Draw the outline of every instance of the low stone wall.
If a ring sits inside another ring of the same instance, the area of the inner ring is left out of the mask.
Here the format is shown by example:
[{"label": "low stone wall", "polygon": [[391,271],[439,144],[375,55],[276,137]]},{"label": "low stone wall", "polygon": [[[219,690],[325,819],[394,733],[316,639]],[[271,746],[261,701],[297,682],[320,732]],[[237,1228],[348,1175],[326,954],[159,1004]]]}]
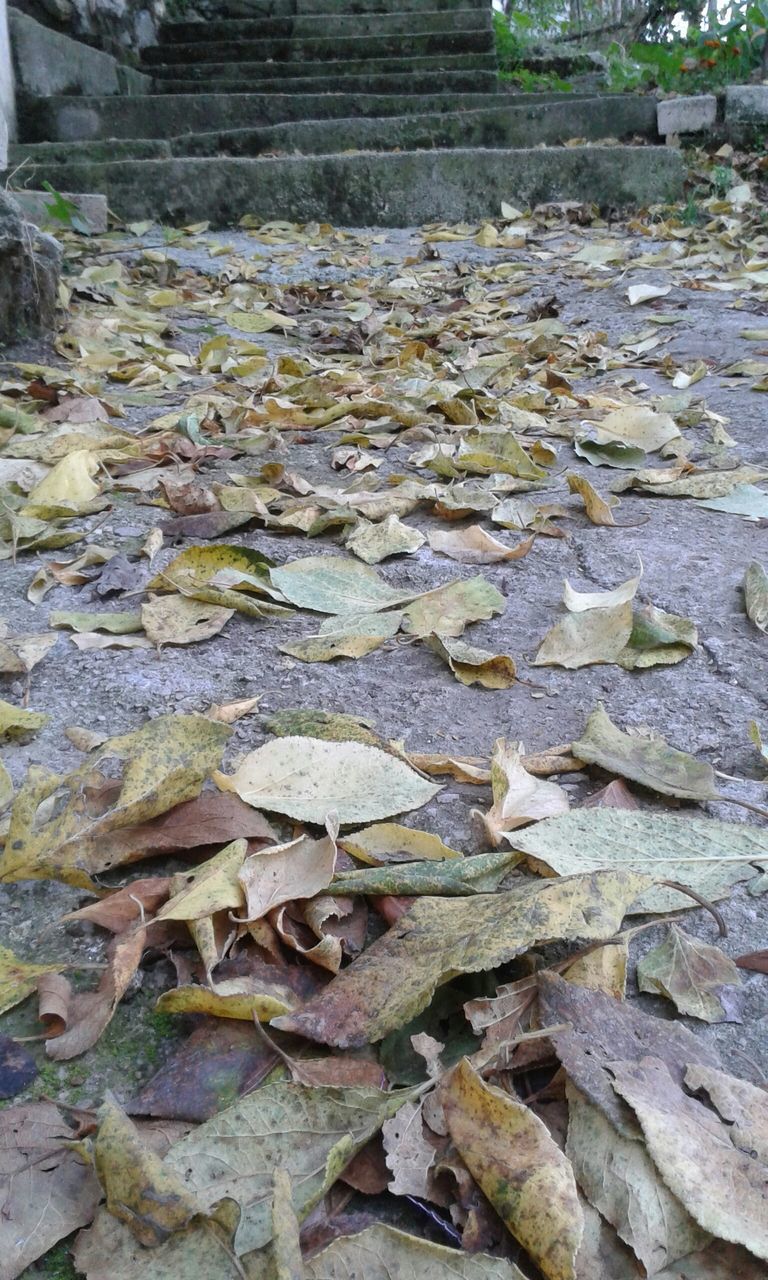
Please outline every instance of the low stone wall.
[{"label": "low stone wall", "polygon": [[16,204],[6,193],[0,191],[0,342],[51,330],[54,324],[62,250],[55,240],[24,221]]},{"label": "low stone wall", "polygon": [[118,57],[137,52],[147,45],[156,43],[158,25],[165,14],[165,0],[18,0],[18,7],[28,15],[49,28],[94,45]]}]

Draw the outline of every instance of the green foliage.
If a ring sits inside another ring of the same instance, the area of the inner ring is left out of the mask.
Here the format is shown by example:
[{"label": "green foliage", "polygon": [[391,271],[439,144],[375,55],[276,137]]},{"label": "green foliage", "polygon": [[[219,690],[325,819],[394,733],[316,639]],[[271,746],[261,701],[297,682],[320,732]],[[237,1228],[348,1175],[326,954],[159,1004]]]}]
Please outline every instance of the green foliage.
[{"label": "green foliage", "polygon": [[[571,92],[572,84],[553,73],[536,73],[520,65],[532,43],[531,34],[537,24],[530,12],[514,12],[507,18],[497,11],[494,15],[496,47],[501,79],[514,84],[525,92],[555,91]],[[547,0],[543,0],[540,6],[542,10],[546,6]]]},{"label": "green foliage", "polygon": [[45,207],[49,217],[60,223],[66,228],[87,236],[91,236],[91,228],[88,222],[80,213],[76,205],[69,201],[48,182],[44,181],[42,185],[54,199]]}]

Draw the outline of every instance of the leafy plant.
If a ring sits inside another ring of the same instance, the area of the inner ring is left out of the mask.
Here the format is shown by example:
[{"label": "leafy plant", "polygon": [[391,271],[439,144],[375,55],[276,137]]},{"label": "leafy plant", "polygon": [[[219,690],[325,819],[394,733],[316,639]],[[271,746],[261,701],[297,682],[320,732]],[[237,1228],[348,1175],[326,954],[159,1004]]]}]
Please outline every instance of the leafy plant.
[{"label": "leafy plant", "polygon": [[59,222],[67,228],[87,236],[91,236],[91,227],[74,203],[68,200],[47,181],[43,181],[43,187],[54,198],[45,207],[49,217]]}]

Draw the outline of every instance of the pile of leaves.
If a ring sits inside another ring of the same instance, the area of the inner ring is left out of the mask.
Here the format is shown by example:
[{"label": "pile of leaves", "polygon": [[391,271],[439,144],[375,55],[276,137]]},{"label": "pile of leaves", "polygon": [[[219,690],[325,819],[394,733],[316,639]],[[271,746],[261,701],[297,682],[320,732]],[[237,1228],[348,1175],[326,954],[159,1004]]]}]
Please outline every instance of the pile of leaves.
[{"label": "pile of leaves", "polygon": [[[589,1280],[759,1280],[767,1265],[765,1093],[681,1022],[648,1015],[626,999],[631,940],[666,918],[664,939],[637,966],[637,985],[705,1024],[737,1018],[744,970],[766,971],[765,952],[734,959],[687,927],[684,913],[703,904],[723,931],[718,904],[737,885],[759,895],[767,885],[768,828],[678,810],[723,799],[712,767],[649,732],[626,731],[598,704],[576,740],[533,754],[490,730],[484,757],[415,752],[351,715],[288,707],[268,719],[260,746],[232,754],[232,732],[259,704],[258,697],[153,718],[123,734],[61,725],[83,760],[64,774],[34,764],[15,782],[0,763],[0,883],[59,882],[80,891],[84,903],[64,917],[104,939],[103,967],[88,987],[71,982],[68,964],[0,951],[0,1013],[36,998],[48,1059],[66,1063],[94,1049],[142,971],[170,961],[156,1010],[192,1029],[151,1080],[82,1111],[49,1097],[20,1101],[40,1066],[24,1042],[0,1036],[2,1204],[0,1277],[11,1280],[72,1232],[74,1264],[90,1280],[340,1277]],[[27,604],[47,611],[49,592],[79,593],[32,632],[4,626],[0,662],[15,701],[0,701],[0,740],[25,743],[51,723],[35,684],[54,648],[154,650],[226,642],[229,624],[274,628],[274,649],[296,663],[337,663],[424,645],[437,669],[483,698],[521,682],[523,654],[469,643],[466,628],[503,615],[508,598],[481,568],[511,573],[576,530],[641,528],[650,503],[672,500],[730,521],[767,519],[766,472],[739,459],[737,443],[695,388],[714,371],[703,361],[678,363],[667,350],[685,290],[712,290],[765,305],[767,234],[748,174],[706,199],[706,228],[665,209],[614,232],[583,206],[512,210],[481,226],[425,228],[410,260],[375,261],[377,237],[279,223],[250,227],[253,241],[289,274],[306,251],[348,274],[336,282],[266,283],[255,258],[229,250],[199,225],[151,241],[146,225],[90,243],[68,236],[67,320],[49,364],[18,363],[0,385],[0,558],[22,570]],[[630,679],[686,661],[699,645],[696,623],[646,598],[633,556],[632,577],[586,592],[565,581],[562,610],[543,621],[528,680],[536,693],[537,668],[614,664]],[[644,319],[614,344],[603,331],[565,326],[556,296],[532,292],[550,269],[596,291],[632,268],[626,299]],[[474,819],[482,852],[467,857],[420,821],[420,810],[453,783],[479,788]],[[743,565],[743,610],[757,634],[768,630],[768,576],[758,561]],[[459,567],[438,585],[390,580],[376,565],[396,557]],[[121,503],[150,522],[141,534],[105,539],[100,531]],[[757,354],[719,373],[765,391],[768,364]],[[202,244],[225,262],[207,275],[174,259]],[[579,807],[557,778],[575,771],[599,785]],[[650,397],[638,377],[648,367],[670,380],[669,394]],[[441,258],[441,245],[484,251],[470,265]],[[283,556],[280,539],[307,538],[309,555]],[[765,759],[759,726],[749,736]]]},{"label": "pile of leaves", "polygon": [[[246,756],[232,775],[218,769],[230,730],[220,717],[163,716],[94,750],[81,768],[63,778],[33,769],[13,802],[0,879],[6,884],[41,876],[93,889],[96,900],[71,914],[113,935],[97,989],[74,992],[59,965],[26,964],[6,950],[2,958],[4,1008],[37,991],[48,1056],[59,1062],[86,1052],[104,1031],[139,965],[161,952],[173,955],[179,983],[159,996],[158,1010],[206,1017],[136,1098],[106,1099],[96,1115],[58,1108],[52,1100],[11,1106],[0,1115],[7,1193],[1,1234],[13,1275],[78,1226],[75,1263],[88,1277],[342,1275],[363,1264],[367,1273],[523,1277],[530,1262],[547,1278],[631,1277],[639,1261],[649,1275],[760,1275],[768,1253],[762,1205],[766,1154],[764,1091],[727,1071],[711,1045],[624,1002],[629,942],[643,923],[621,932],[623,917],[677,911],[766,872],[768,836],[764,828],[661,814],[639,806],[620,781],[600,793],[591,807],[572,810],[561,786],[538,775],[570,767],[562,753],[529,760],[518,746],[498,741],[489,765],[494,804],[481,816],[492,851],[468,858],[427,831],[386,820],[425,805],[439,789],[396,745],[379,742],[347,718],[282,716],[283,732]],[[673,925],[637,971],[641,988],[663,994],[682,1012],[711,1023],[731,1017],[741,980],[739,969],[723,952]],[[713,770],[663,742],[625,735],[598,706],[571,754],[664,794],[702,802],[717,795]],[[344,1211],[353,1189],[369,1195],[386,1190],[419,1205],[463,1253]],[[203,850],[192,870],[140,877],[106,893],[93,878],[157,853]],[[29,1061],[21,1045],[6,1048],[5,1093],[29,1082]],[[436,772],[457,772],[461,763],[419,757]],[[552,963],[552,942],[571,944],[565,957]],[[300,824],[287,834],[271,826],[280,817]],[[765,955],[741,960],[746,967],[765,965]]]}]

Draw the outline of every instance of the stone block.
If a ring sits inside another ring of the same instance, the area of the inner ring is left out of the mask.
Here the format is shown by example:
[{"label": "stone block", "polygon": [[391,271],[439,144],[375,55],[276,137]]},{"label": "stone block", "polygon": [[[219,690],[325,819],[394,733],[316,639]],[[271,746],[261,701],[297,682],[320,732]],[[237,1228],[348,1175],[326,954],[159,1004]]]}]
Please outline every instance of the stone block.
[{"label": "stone block", "polygon": [[697,95],[659,101],[657,109],[658,132],[663,136],[697,133],[711,129],[716,122],[717,112],[717,98],[713,95]]},{"label": "stone block", "polygon": [[[24,191],[13,191],[13,198],[25,220],[42,229],[53,230],[62,228],[62,223],[47,212],[53,197],[46,191]],[[93,233],[100,234],[106,232],[108,209],[106,197],[102,194],[76,194],[61,192],[62,197],[74,206],[79,216],[83,218]]]},{"label": "stone block", "polygon": [[24,221],[18,206],[6,193],[0,191],[0,341],[6,342],[31,334],[52,329],[54,324],[61,262],[61,248],[55,240]]},{"label": "stone block", "polygon": [[12,52],[17,90],[21,93],[39,97],[67,94],[102,96],[114,95],[120,92],[116,60],[111,56],[48,28],[15,9],[9,9],[9,16]]},{"label": "stone block", "polygon": [[725,119],[727,124],[743,124],[768,126],[768,84],[760,85],[732,85],[727,87],[726,92]]},{"label": "stone block", "polygon": [[138,96],[152,92],[152,78],[143,72],[127,64],[117,63],[116,70],[120,94],[127,96]]}]

